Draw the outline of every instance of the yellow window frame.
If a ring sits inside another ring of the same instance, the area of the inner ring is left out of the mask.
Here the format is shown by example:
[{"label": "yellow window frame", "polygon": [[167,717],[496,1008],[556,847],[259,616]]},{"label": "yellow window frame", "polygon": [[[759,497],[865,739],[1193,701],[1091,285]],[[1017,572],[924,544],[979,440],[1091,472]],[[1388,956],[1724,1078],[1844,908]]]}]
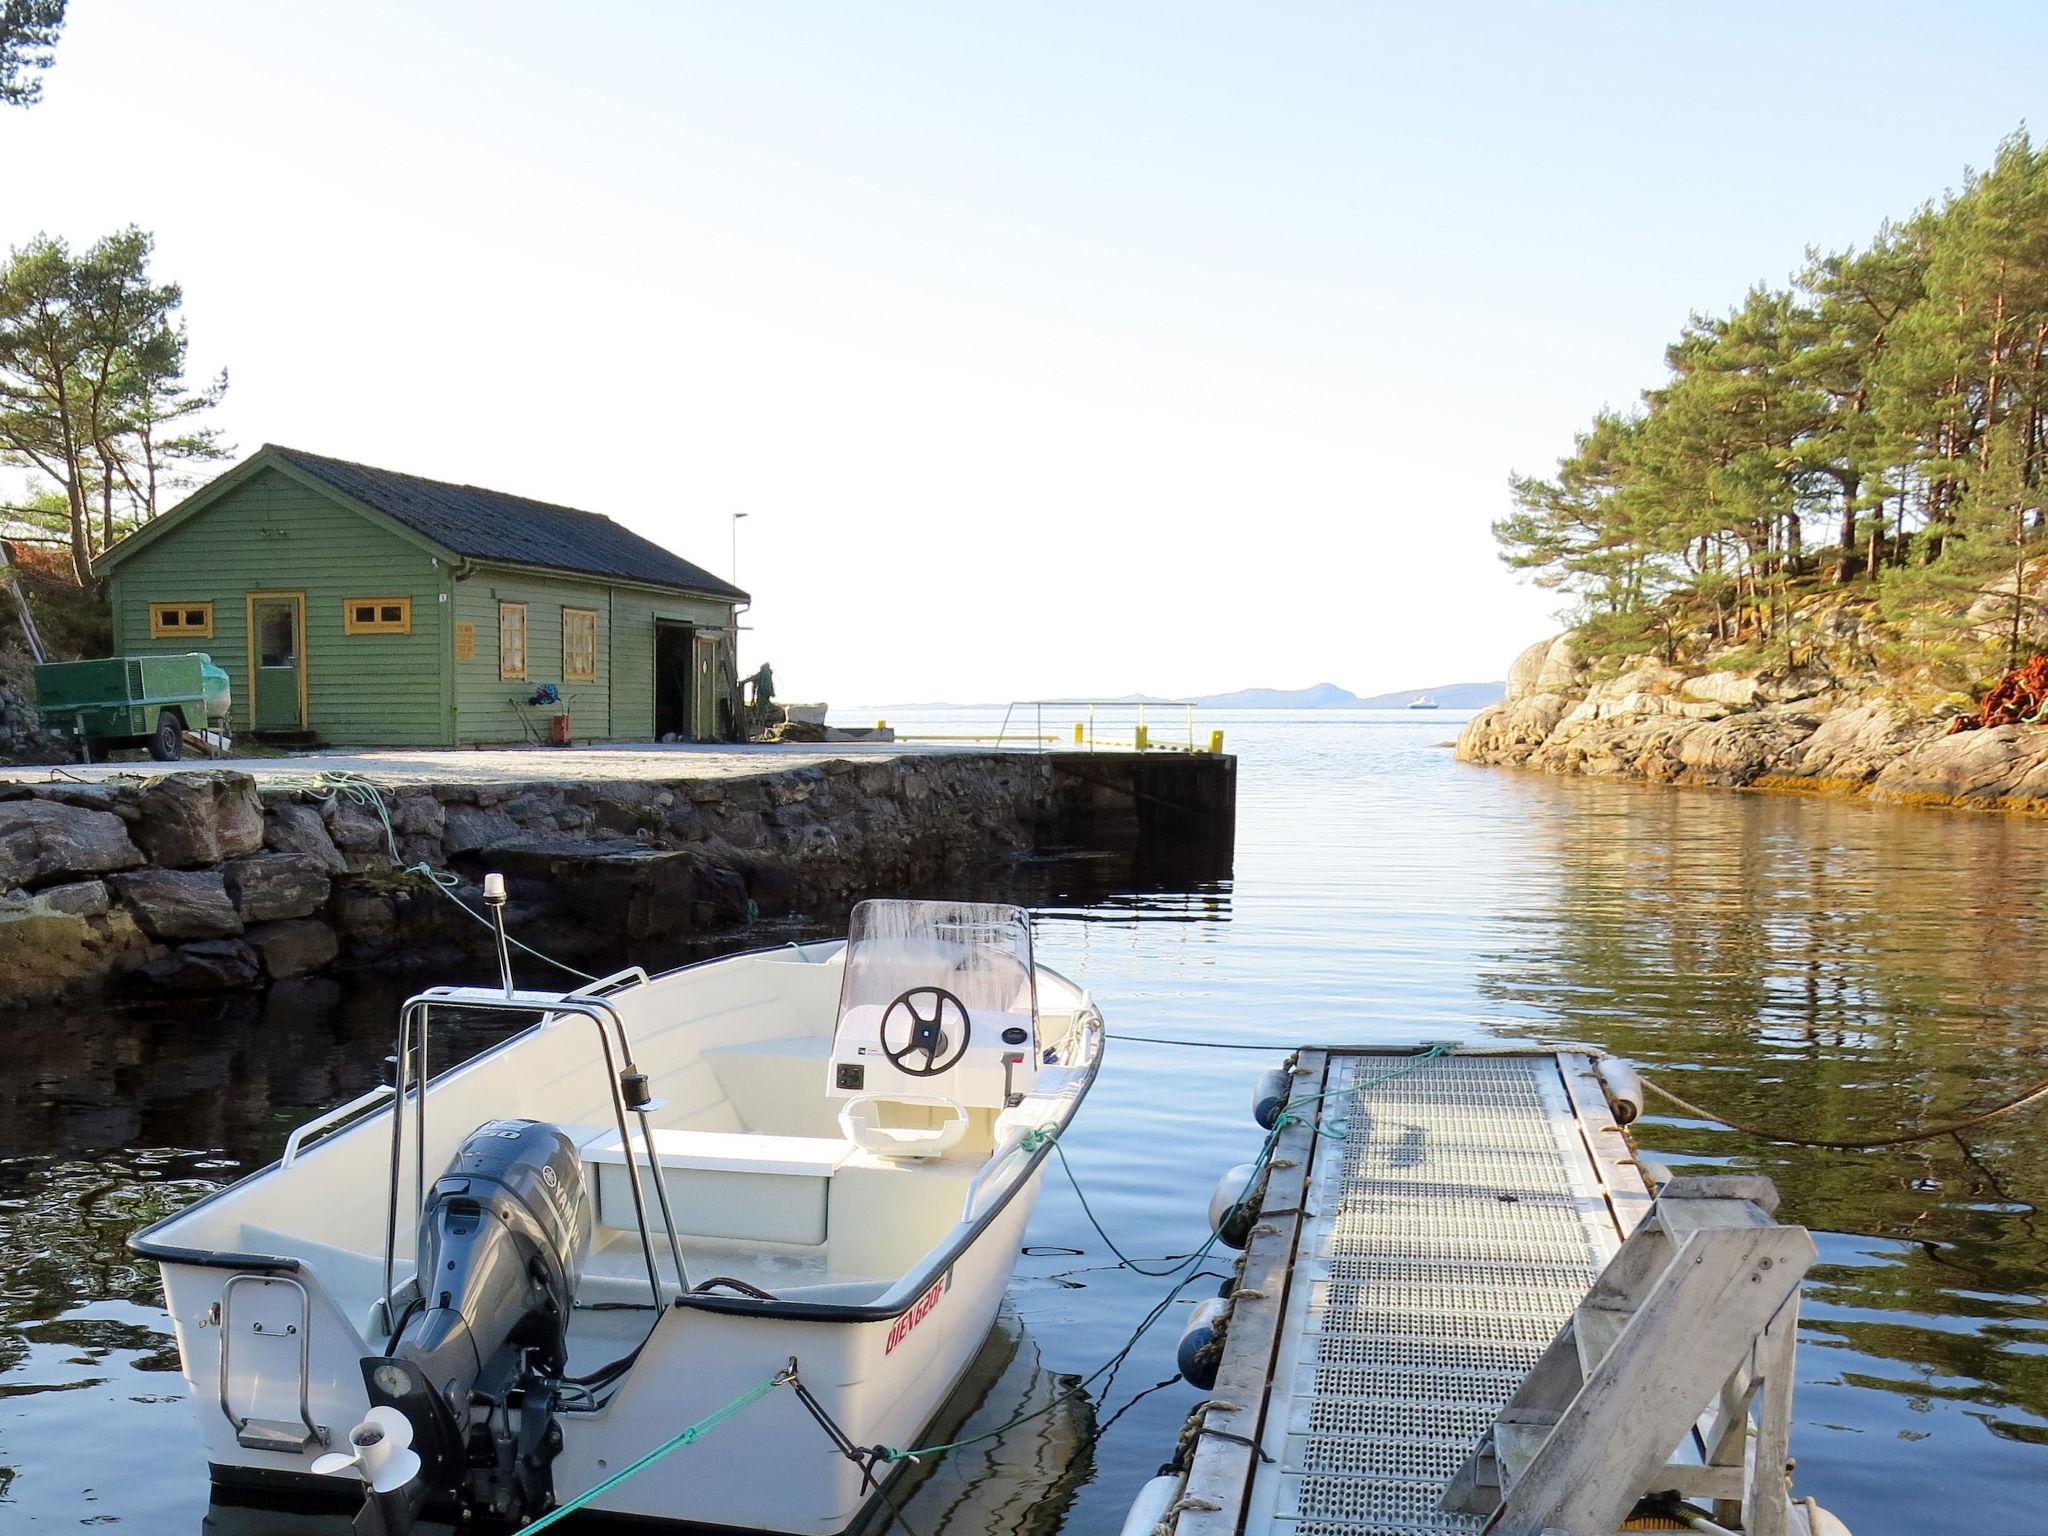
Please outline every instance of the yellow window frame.
[{"label": "yellow window frame", "polygon": [[[500,680],[526,680],[528,666],[528,642],[527,604],[501,601],[498,605],[498,636]],[[512,625],[516,615],[516,635]]]},{"label": "yellow window frame", "polygon": [[561,609],[563,676],[564,682],[595,682],[597,675],[597,611],[566,606]]},{"label": "yellow window frame", "polygon": [[346,635],[387,634],[410,634],[412,626],[412,600],[408,597],[351,597],[344,600],[344,627]]},{"label": "yellow window frame", "polygon": [[[213,602],[163,602],[153,601],[149,603],[150,635],[152,639],[212,639],[214,632],[214,606]],[[201,616],[198,623],[187,623],[195,614]]]}]

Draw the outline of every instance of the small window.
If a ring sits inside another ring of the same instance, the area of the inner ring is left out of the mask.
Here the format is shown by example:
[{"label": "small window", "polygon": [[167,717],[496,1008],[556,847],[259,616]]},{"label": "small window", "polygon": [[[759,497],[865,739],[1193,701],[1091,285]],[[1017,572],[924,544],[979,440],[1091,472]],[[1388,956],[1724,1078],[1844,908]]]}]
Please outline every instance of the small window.
[{"label": "small window", "polygon": [[474,623],[462,620],[454,625],[454,651],[455,659],[462,662],[474,661],[476,652],[476,627]]},{"label": "small window", "polygon": [[597,615],[596,611],[564,607],[561,612],[562,631],[563,680],[575,682],[594,682],[596,678],[596,649]]},{"label": "small window", "polygon": [[405,634],[411,632],[411,599],[390,597],[347,598],[344,603],[345,633],[351,635],[374,634]]},{"label": "small window", "polygon": [[152,638],[192,639],[211,638],[213,634],[214,605],[208,603],[151,603],[150,608],[150,632]]},{"label": "small window", "polygon": [[527,610],[523,603],[499,603],[499,655],[501,680],[524,680],[527,675]]}]

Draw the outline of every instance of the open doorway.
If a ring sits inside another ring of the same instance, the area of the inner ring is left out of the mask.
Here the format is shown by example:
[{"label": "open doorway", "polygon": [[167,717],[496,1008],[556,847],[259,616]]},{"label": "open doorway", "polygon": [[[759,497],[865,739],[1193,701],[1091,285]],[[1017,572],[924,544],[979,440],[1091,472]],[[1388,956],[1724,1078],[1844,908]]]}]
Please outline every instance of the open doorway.
[{"label": "open doorway", "polygon": [[657,740],[691,740],[693,655],[695,628],[687,624],[657,620],[655,624],[654,666],[654,729]]}]

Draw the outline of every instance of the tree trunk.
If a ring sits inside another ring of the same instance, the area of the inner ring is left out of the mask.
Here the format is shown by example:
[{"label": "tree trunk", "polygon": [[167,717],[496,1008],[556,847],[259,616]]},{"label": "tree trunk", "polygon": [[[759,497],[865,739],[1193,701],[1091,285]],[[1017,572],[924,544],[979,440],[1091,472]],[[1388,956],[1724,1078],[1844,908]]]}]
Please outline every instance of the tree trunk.
[{"label": "tree trunk", "polygon": [[90,535],[91,513],[81,487],[75,477],[65,484],[74,577],[80,587],[85,587],[90,580],[92,555]]}]

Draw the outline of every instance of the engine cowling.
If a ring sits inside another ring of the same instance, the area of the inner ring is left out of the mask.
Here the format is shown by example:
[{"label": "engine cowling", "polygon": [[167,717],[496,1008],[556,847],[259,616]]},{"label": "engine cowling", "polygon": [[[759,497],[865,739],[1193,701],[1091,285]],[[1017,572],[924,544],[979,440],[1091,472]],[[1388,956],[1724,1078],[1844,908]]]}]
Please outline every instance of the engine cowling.
[{"label": "engine cowling", "polygon": [[411,1422],[426,1496],[507,1518],[530,1516],[546,1506],[550,1466],[561,1439],[552,1419],[554,1392],[546,1383],[565,1369],[576,1282],[588,1251],[593,1223],[576,1146],[554,1125],[530,1120],[498,1120],[478,1126],[428,1193],[418,1232],[417,1296],[402,1310],[386,1354],[362,1361],[371,1403],[396,1408]]}]

